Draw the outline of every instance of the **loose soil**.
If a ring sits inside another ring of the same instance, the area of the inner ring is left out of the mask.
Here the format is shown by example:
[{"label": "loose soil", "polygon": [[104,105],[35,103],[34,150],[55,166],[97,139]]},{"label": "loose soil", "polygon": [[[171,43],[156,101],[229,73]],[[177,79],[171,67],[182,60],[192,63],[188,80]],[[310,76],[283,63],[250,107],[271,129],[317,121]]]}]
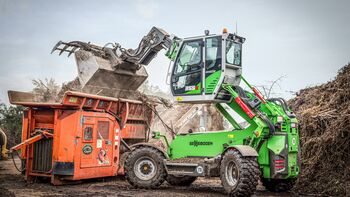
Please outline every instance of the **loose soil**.
[{"label": "loose soil", "polygon": [[[3,161],[0,161],[0,196],[16,196],[20,197],[39,196],[116,196],[129,197],[133,196],[144,197],[167,196],[171,197],[174,196],[178,197],[197,196],[226,196],[218,178],[213,178],[209,179],[199,178],[190,187],[176,187],[168,185],[165,181],[162,186],[156,190],[135,189],[126,182],[123,177],[114,177],[86,180],[75,184],[59,186],[54,186],[42,180],[38,180],[34,183],[28,183],[24,180],[24,176],[15,169],[11,159]],[[291,193],[275,193],[267,192],[263,187],[259,185],[258,190],[254,196],[295,196]],[[19,160],[17,162],[19,166]]]}]

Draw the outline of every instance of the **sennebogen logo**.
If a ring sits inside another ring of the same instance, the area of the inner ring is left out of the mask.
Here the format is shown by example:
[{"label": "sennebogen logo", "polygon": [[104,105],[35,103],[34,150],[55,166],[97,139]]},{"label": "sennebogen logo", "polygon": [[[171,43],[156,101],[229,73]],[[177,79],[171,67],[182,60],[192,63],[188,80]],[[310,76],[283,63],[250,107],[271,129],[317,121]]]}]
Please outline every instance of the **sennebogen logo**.
[{"label": "sennebogen logo", "polygon": [[190,146],[196,146],[194,147],[201,146],[206,146],[213,145],[213,142],[207,141],[198,141],[196,140],[189,143]]}]

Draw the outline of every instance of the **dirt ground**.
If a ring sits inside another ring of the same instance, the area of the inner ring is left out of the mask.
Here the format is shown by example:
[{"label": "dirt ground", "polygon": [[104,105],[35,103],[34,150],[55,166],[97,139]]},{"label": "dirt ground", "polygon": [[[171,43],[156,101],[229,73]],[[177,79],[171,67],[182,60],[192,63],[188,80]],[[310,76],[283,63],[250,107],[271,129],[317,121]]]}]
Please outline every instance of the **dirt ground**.
[{"label": "dirt ground", "polygon": [[[49,183],[39,180],[35,183],[26,183],[23,176],[17,171],[13,165],[12,160],[0,161],[0,196],[16,196],[20,197],[37,196],[122,196],[126,197],[137,196],[142,197],[153,196],[151,197],[160,196],[166,196],[170,197],[175,196],[179,197],[190,196],[226,196],[218,178],[208,179],[200,178],[193,183],[190,187],[174,187],[164,183],[158,190],[150,190],[136,189],[131,186],[121,177],[112,177],[108,178],[87,180],[80,183],[70,185],[58,186],[54,186]],[[295,196],[291,193],[275,193],[267,192],[262,186],[258,186],[258,190],[255,196]]]}]

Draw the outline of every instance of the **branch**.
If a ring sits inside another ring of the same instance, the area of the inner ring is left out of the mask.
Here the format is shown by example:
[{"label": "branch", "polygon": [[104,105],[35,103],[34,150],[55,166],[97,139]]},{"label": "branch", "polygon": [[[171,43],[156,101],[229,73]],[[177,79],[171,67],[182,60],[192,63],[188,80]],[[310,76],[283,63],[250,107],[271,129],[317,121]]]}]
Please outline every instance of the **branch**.
[{"label": "branch", "polygon": [[286,75],[282,75],[284,76],[281,76],[275,80],[273,81],[272,82],[272,83],[268,91],[267,98],[270,98],[271,92],[275,84],[279,85],[277,82],[281,80],[285,77],[286,77]]}]

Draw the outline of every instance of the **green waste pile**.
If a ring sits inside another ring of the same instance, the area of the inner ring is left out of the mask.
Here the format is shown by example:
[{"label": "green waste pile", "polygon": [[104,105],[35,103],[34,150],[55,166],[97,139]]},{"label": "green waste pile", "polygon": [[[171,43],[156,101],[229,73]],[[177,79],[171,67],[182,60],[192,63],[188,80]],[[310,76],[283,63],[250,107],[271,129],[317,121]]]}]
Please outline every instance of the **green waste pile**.
[{"label": "green waste pile", "polygon": [[316,194],[342,196],[350,195],[350,100],[350,63],[339,70],[337,77],[332,81],[321,85],[304,89],[299,92],[295,98],[289,101],[289,104],[297,115],[300,122],[300,132],[302,156],[302,172],[294,189],[297,192],[301,194]]}]

